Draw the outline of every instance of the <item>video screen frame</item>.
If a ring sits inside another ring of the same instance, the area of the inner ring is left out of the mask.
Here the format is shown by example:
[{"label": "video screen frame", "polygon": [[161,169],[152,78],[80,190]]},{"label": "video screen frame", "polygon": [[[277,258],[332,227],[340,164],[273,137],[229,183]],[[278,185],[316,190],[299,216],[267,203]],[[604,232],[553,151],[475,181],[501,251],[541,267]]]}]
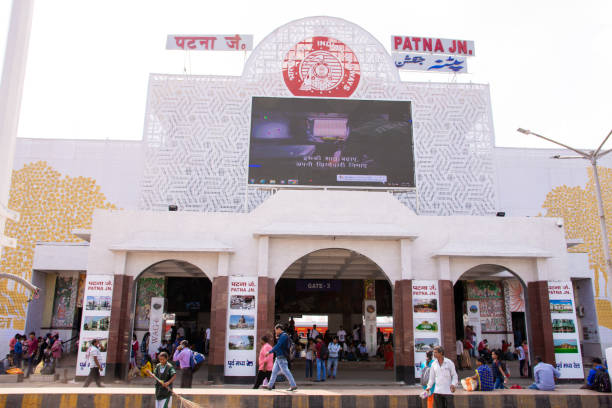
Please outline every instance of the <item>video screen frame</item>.
[{"label": "video screen frame", "polygon": [[[415,131],[413,121],[413,100],[374,99],[360,98],[359,99],[347,98],[324,98],[302,97],[287,97],[281,96],[277,97],[254,95],[251,98],[251,110],[249,128],[249,141],[247,163],[246,182],[247,188],[260,189],[314,189],[312,188],[347,190],[383,190],[416,191],[417,187],[417,172],[415,148]],[[254,104],[256,99],[283,100],[283,99],[292,100],[308,100],[317,101],[324,100],[354,102],[391,103],[401,103],[408,104],[409,109],[406,113],[409,115],[410,129],[409,133],[410,145],[410,164],[406,169],[410,174],[412,186],[397,186],[389,185],[381,186],[374,184],[362,185],[364,184],[354,185],[350,184],[336,185],[328,183],[300,184],[302,183],[293,184],[291,183],[282,184],[278,183],[272,184],[268,184],[252,183],[251,170],[253,155],[252,144],[254,139],[253,135],[254,129]]]}]

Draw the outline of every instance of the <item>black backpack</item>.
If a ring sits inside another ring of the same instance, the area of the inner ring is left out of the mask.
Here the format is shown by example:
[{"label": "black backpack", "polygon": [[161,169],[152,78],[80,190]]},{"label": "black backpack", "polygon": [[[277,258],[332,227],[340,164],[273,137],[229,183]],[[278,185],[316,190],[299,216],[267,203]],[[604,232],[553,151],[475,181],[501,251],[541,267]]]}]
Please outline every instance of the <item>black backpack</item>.
[{"label": "black backpack", "polygon": [[291,361],[295,358],[296,354],[296,349],[295,344],[291,336],[288,336],[288,360]]},{"label": "black backpack", "polygon": [[609,374],[607,373],[605,369],[600,367],[597,371],[594,377],[593,384],[593,388],[595,391],[609,393],[612,391],[611,385],[610,378]]},{"label": "black backpack", "polygon": [[320,354],[322,360],[327,360],[329,356],[329,352],[327,344],[324,342],[323,341],[321,349]]}]

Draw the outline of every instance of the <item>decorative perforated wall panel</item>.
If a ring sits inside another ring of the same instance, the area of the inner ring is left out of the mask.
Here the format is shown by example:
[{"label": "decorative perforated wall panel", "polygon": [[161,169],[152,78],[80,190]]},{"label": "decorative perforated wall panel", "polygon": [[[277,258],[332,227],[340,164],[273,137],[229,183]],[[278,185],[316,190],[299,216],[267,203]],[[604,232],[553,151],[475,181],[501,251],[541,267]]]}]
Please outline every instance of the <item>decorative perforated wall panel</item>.
[{"label": "decorative perforated wall panel", "polygon": [[399,199],[419,214],[438,215],[483,215],[495,212],[493,152],[494,141],[488,85],[445,83],[402,83],[389,55],[377,40],[360,27],[341,19],[326,17],[316,17],[295,21],[277,29],[260,43],[249,58],[242,77],[164,75],[152,74],[150,78],[144,134],[146,154],[140,207],[149,210],[167,210],[168,204],[177,204],[181,210],[245,212],[255,208],[272,193],[247,186],[251,96],[292,96],[283,80],[281,70],[283,58],[291,47],[303,39],[317,35],[326,35],[344,42],[355,52],[361,66],[361,81],[352,98],[412,101],[417,191],[395,193]]}]

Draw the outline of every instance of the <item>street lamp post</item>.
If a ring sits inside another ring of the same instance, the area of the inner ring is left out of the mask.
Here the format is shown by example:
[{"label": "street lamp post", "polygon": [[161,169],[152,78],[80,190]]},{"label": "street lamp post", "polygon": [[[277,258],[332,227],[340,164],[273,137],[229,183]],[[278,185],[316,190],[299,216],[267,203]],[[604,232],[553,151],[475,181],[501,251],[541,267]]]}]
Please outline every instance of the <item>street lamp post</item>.
[{"label": "street lamp post", "polygon": [[532,135],[561,146],[577,153],[579,156],[566,156],[556,155],[551,158],[560,159],[572,159],[576,158],[588,160],[591,164],[593,170],[596,194],[602,239],[603,249],[605,259],[607,279],[607,288],[608,298],[612,303],[612,265],[604,210],[600,184],[597,167],[597,160],[611,152],[612,149],[602,150],[603,145],[605,144],[612,134],[612,129],[608,134],[596,150],[585,150],[576,149],[554,140],[525,129],[520,128],[516,130],[522,134]]}]

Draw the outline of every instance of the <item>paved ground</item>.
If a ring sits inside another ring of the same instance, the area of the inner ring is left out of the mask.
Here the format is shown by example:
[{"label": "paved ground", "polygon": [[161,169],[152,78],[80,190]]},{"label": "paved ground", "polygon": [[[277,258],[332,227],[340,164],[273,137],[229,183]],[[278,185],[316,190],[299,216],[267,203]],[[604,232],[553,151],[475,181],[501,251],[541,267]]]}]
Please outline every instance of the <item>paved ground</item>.
[{"label": "paved ground", "polygon": [[[363,387],[379,387],[386,390],[400,387],[401,383],[396,383],[394,370],[384,370],[384,362],[375,359],[369,362],[340,362],[336,379],[328,379],[324,382],[315,382],[305,378],[305,361],[294,361],[292,371],[299,387],[303,389],[314,390],[341,389],[345,388],[353,390]],[[36,388],[40,387],[51,388],[77,388],[82,387],[82,382],[75,382],[75,360],[74,356],[68,356],[61,364],[57,372],[60,376],[60,380],[55,382],[41,381],[36,378],[27,379],[20,383],[6,383],[0,382],[0,389],[12,388],[16,386],[22,388]],[[194,389],[202,388],[207,389],[245,389],[249,386],[241,385],[213,385],[208,380],[207,366],[205,365],[195,374],[193,383]],[[152,387],[153,382],[150,378],[135,377],[128,382],[120,381],[106,383],[107,387],[128,389]],[[533,381],[527,378],[519,378],[518,373],[518,361],[512,361],[507,363],[511,373],[508,385],[517,384],[524,388],[528,387]],[[560,384],[559,389],[578,389],[581,384]],[[473,375],[473,371],[463,370],[458,373],[460,379]],[[401,385],[403,390],[413,388],[418,391],[421,387]],[[287,383],[279,383],[279,387],[285,387]],[[97,387],[90,385],[92,389]]]}]

